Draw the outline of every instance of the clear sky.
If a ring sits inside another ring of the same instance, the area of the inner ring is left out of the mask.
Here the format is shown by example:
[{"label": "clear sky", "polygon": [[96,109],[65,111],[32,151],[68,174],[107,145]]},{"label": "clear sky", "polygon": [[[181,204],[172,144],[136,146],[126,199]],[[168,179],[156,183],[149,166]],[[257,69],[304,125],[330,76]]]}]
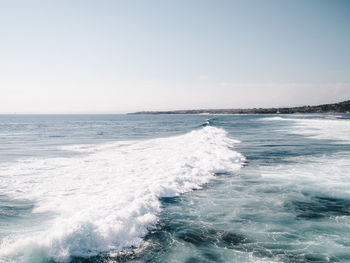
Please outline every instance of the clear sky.
[{"label": "clear sky", "polygon": [[119,113],[141,110],[155,110],[286,106],[334,102],[350,99],[350,1],[330,0],[244,0],[240,1],[228,0],[94,0],[78,0],[34,1],[0,0],[0,113]]}]

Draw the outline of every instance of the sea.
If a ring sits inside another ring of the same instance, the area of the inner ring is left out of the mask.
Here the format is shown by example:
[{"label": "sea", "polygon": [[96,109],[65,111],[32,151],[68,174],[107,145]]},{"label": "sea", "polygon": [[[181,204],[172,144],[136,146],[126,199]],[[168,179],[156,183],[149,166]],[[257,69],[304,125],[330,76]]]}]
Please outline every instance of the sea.
[{"label": "sea", "polygon": [[63,262],[86,263],[101,262],[179,262],[183,263],[214,262],[350,262],[350,114],[258,115],[160,115],[0,115],[0,262],[58,263]]}]

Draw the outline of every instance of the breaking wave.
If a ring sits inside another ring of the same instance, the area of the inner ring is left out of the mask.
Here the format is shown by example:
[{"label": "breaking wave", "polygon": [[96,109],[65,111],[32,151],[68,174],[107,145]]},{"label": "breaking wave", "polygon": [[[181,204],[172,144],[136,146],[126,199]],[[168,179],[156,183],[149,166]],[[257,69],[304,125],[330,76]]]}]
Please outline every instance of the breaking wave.
[{"label": "breaking wave", "polygon": [[238,141],[228,138],[226,130],[208,126],[179,136],[137,141],[127,141],[108,143],[97,145],[85,145],[65,146],[65,150],[80,152],[71,158],[60,158],[28,159],[0,165],[0,191],[12,200],[24,200],[34,203],[29,215],[46,215],[43,219],[30,221],[25,227],[13,229],[0,243],[0,261],[8,262],[31,261],[36,258],[46,258],[61,262],[69,261],[73,257],[87,257],[103,254],[117,253],[125,249],[139,247],[148,231],[154,227],[157,221],[157,215],[161,209],[159,198],[176,196],[200,187],[214,177],[215,173],[235,171],[243,165],[244,157],[232,148]]},{"label": "breaking wave", "polygon": [[324,119],[302,118],[293,118],[273,117],[261,118],[262,121],[288,121],[293,123],[293,129],[288,129],[289,133],[297,134],[317,139],[323,139],[339,141],[343,143],[350,143],[350,136],[349,132],[350,128],[350,120],[348,119],[338,118],[340,117],[331,115],[328,117],[326,115]]}]

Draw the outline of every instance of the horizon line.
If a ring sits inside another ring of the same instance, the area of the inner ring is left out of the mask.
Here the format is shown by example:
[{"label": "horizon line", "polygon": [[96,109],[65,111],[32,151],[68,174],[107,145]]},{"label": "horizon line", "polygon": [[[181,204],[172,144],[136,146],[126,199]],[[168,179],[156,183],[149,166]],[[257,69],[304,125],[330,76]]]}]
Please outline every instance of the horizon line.
[{"label": "horizon line", "polygon": [[274,109],[287,108],[302,107],[306,107],[310,106],[312,107],[316,106],[329,105],[336,104],[348,101],[350,100],[350,98],[348,99],[336,102],[319,104],[315,105],[310,104],[308,105],[304,104],[304,105],[289,106],[269,107],[259,107],[237,108],[201,108],[193,109],[195,108],[190,109],[170,110],[172,109],[166,110],[147,110],[131,111],[115,112],[97,113],[99,112],[92,113],[86,112],[76,113],[78,112],[64,113],[57,113],[59,112],[53,113],[16,113],[18,112],[10,113],[0,113],[0,115],[126,115],[134,113],[151,112],[167,112],[186,111],[190,111],[217,110],[239,110],[260,109]]}]

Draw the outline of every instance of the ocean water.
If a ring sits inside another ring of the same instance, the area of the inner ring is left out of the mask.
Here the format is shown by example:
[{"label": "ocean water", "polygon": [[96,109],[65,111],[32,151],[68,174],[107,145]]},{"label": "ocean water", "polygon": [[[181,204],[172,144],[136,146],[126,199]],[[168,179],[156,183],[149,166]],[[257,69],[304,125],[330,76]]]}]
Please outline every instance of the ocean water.
[{"label": "ocean water", "polygon": [[350,262],[350,115],[337,115],[4,115],[0,116],[0,262],[76,262],[286,262]]}]

